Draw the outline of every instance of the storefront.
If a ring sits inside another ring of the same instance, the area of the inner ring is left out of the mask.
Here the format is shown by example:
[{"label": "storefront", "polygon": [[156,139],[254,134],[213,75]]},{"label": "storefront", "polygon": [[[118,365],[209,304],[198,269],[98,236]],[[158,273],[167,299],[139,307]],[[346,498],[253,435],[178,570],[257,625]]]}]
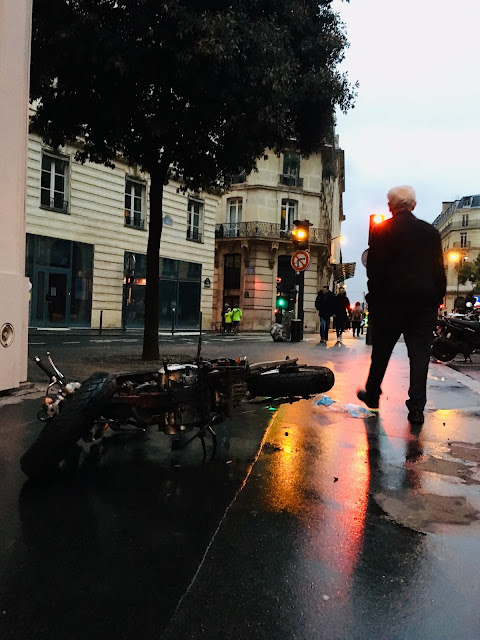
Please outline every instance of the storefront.
[{"label": "storefront", "polygon": [[91,323],[93,269],[93,245],[37,235],[27,234],[26,274],[32,284],[29,316],[30,326],[40,328],[77,326],[82,327],[89,327]]},{"label": "storefront", "polygon": [[[198,329],[201,303],[201,286],[202,264],[165,258],[160,258],[159,297],[159,328],[171,328],[173,322],[173,327],[179,329]],[[146,268],[146,255],[137,253],[125,252],[125,268],[123,306],[123,312],[125,327],[144,327]]]}]

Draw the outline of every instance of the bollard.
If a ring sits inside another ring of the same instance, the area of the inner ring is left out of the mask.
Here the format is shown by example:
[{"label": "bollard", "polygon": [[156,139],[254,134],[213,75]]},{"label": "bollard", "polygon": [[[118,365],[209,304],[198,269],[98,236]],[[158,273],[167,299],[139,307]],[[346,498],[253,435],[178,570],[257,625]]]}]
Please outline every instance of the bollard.
[{"label": "bollard", "polygon": [[174,336],[175,326],[175,311],[176,311],[175,307],[172,307],[172,320],[171,335]]},{"label": "bollard", "polygon": [[103,310],[101,310],[100,313],[99,331],[99,335],[103,334],[102,333],[103,317]]}]

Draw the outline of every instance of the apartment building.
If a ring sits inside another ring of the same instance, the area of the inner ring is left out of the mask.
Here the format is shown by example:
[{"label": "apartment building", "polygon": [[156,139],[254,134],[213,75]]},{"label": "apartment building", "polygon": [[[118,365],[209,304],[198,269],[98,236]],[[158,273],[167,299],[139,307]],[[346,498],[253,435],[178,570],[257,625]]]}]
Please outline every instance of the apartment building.
[{"label": "apartment building", "polygon": [[213,324],[219,326],[223,305],[240,305],[243,311],[242,327],[246,330],[269,330],[275,318],[277,293],[282,290],[293,298],[296,285],[295,273],[290,263],[294,249],[291,239],[291,231],[295,220],[310,220],[310,265],[304,275],[304,330],[312,332],[318,330],[318,318],[314,305],[316,294],[324,283],[332,284],[334,270],[333,265],[341,262],[340,245],[340,229],[343,218],[342,197],[344,190],[344,156],[336,138],[333,145],[325,145],[321,152],[305,158],[294,152],[277,155],[269,151],[258,165],[258,170],[249,175],[238,175],[230,191],[220,199],[216,213],[215,265],[213,307]]},{"label": "apartment building", "polygon": [[440,232],[447,276],[447,289],[445,303],[448,312],[454,309],[456,297],[461,297],[472,291],[472,285],[469,281],[463,285],[458,282],[458,268],[464,261],[475,261],[480,251],[480,195],[468,195],[452,202],[443,202],[441,214],[436,218],[433,224]]},{"label": "apartment building", "polygon": [[[118,161],[114,169],[88,162],[82,165],[74,160],[76,148],[66,147],[57,152],[46,148],[38,137],[29,135],[26,220],[27,240],[26,274],[31,281],[30,327],[98,327],[101,321],[104,328],[143,327],[144,309],[147,241],[149,220],[149,177],[135,168]],[[214,276],[215,220],[218,198],[207,194],[184,194],[178,191],[178,184],[172,183],[164,187],[163,226],[160,254],[159,305],[160,327],[193,329],[198,327],[201,310],[204,328],[211,328],[213,290],[211,286]]]}]

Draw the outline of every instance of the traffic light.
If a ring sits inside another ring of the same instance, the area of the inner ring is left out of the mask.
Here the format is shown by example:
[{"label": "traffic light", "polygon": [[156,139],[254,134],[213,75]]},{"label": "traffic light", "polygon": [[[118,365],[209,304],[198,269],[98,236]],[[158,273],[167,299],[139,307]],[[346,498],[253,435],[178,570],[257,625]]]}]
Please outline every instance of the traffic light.
[{"label": "traffic light", "polygon": [[296,249],[308,249],[309,245],[309,227],[313,225],[307,220],[299,221],[301,220],[295,220],[294,223],[295,226],[291,233],[291,239]]},{"label": "traffic light", "polygon": [[372,214],[370,215],[369,226],[369,231],[368,242],[370,246],[370,244],[373,231],[377,226],[383,223],[386,217],[384,214]]},{"label": "traffic light", "polygon": [[282,295],[277,295],[276,304],[277,309],[282,310],[286,310],[288,306],[288,298]]}]

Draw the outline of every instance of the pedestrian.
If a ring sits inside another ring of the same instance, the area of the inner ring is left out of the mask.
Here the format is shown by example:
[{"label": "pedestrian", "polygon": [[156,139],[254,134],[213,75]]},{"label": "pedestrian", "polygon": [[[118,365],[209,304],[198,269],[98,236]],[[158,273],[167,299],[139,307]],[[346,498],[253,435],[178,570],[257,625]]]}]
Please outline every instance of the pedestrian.
[{"label": "pedestrian", "polygon": [[352,311],[352,329],[353,337],[359,337],[360,333],[361,323],[363,319],[363,310],[359,301],[357,301],[353,310]]},{"label": "pedestrian", "polygon": [[340,287],[338,294],[334,298],[333,313],[335,317],[335,324],[337,339],[337,343],[340,343],[342,335],[346,328],[350,309],[350,302],[343,287]]},{"label": "pedestrian", "polygon": [[406,404],[408,409],[408,419],[412,425],[422,425],[424,421],[424,409],[426,402],[426,386],[431,346],[438,310],[446,291],[446,280],[440,234],[431,224],[417,218],[412,213],[416,205],[415,191],[409,185],[391,189],[387,194],[388,204],[392,217],[373,228],[367,261],[369,321],[372,331],[372,348],[371,363],[365,389],[357,391],[357,397],[371,409],[378,409],[382,383],[392,351],[402,333],[407,347],[410,366],[410,382]]},{"label": "pedestrian", "polygon": [[229,308],[227,303],[226,303],[222,311],[222,329],[224,333],[225,333],[227,329],[225,319],[225,315],[227,312]]},{"label": "pedestrian", "polygon": [[232,331],[232,309],[228,306],[226,310],[224,313],[224,319],[226,331],[226,333],[231,333]]},{"label": "pedestrian", "polygon": [[315,302],[315,308],[317,309],[320,321],[320,344],[326,344],[328,340],[328,336],[330,325],[330,319],[333,313],[334,300],[334,296],[327,285],[324,285],[317,295]]},{"label": "pedestrian", "polygon": [[232,310],[233,334],[234,333],[238,333],[238,332],[240,321],[242,317],[242,313],[241,309],[237,306],[235,306]]}]

